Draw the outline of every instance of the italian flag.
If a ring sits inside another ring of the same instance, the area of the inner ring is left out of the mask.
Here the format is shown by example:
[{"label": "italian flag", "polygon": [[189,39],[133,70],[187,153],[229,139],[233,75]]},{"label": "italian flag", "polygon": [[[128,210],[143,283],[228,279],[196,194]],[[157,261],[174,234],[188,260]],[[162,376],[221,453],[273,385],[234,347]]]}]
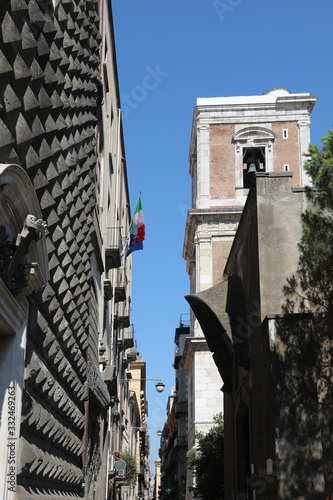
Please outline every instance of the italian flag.
[{"label": "italian flag", "polygon": [[133,216],[130,226],[130,240],[127,252],[126,257],[134,251],[143,249],[143,242],[145,238],[145,227],[141,201],[141,197],[139,197]]}]

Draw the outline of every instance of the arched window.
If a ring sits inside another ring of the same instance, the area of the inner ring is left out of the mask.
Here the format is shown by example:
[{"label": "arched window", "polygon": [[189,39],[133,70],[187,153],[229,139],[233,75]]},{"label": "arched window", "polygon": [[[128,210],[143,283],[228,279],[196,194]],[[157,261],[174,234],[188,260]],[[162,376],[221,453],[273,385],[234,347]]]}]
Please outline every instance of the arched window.
[{"label": "arched window", "polygon": [[276,134],[271,130],[267,128],[258,126],[249,126],[237,131],[232,137],[232,141],[235,145],[236,165],[236,187],[241,188],[249,188],[253,181],[255,172],[260,172],[271,171],[273,168],[272,149]]}]

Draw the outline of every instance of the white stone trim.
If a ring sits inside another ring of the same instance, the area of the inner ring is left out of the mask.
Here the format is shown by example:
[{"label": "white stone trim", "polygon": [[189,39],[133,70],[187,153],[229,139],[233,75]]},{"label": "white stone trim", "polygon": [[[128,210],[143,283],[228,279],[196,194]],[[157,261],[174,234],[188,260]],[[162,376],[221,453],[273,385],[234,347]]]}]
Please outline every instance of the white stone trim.
[{"label": "white stone trim", "polygon": [[197,158],[197,185],[196,208],[205,208],[209,207],[210,193],[210,176],[209,153],[209,126],[198,125],[197,130],[197,151],[198,149]]},{"label": "white stone trim", "polygon": [[298,123],[299,145],[300,163],[300,169],[301,177],[300,181],[301,187],[307,186],[311,186],[311,180],[309,176],[304,169],[304,165],[307,160],[304,154],[308,153],[308,150],[310,142],[310,117],[307,117],[307,119],[300,120]]},{"label": "white stone trim", "polygon": [[251,105],[258,104],[262,105],[267,104],[271,104],[276,103],[277,100],[283,98],[286,100],[293,100],[297,99],[308,100],[310,97],[310,93],[287,94],[282,88],[280,92],[261,95],[241,96],[218,97],[208,98],[197,98],[197,106],[219,106],[223,105],[228,106]]}]

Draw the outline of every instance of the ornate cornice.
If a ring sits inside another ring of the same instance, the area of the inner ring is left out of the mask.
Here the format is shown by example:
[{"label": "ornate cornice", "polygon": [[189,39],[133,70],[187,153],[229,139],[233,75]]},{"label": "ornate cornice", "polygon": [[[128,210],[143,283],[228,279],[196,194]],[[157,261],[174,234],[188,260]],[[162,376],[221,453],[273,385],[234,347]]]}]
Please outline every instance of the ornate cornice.
[{"label": "ornate cornice", "polygon": [[186,260],[192,257],[193,253],[194,238],[196,229],[198,223],[206,223],[214,225],[214,231],[215,235],[223,235],[225,229],[235,231],[237,227],[224,227],[225,224],[229,225],[233,223],[237,224],[243,211],[243,207],[239,206],[234,207],[227,207],[204,209],[192,209],[188,210],[185,233],[183,252],[183,258]]}]

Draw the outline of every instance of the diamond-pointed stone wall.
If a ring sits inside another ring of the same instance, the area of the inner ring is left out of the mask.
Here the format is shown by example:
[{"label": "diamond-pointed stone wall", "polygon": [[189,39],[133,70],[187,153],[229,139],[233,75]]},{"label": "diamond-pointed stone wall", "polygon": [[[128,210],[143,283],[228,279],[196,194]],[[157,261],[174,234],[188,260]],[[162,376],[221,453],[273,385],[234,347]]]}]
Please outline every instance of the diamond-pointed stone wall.
[{"label": "diamond-pointed stone wall", "polygon": [[[98,372],[98,333],[96,324],[91,325],[90,305],[91,299],[91,256],[93,251],[92,236],[94,229],[96,146],[96,129],[99,120],[100,94],[99,55],[100,43],[98,2],[82,0],[58,0],[54,9],[52,1],[22,0],[5,0],[0,8],[0,163],[16,163],[26,170],[37,193],[44,219],[48,225],[47,244],[50,278],[40,297],[32,297],[30,306],[19,456],[17,467],[17,498],[78,498],[81,492],[85,399],[84,382],[90,379],[95,400],[94,419],[103,411],[110,397]],[[93,470],[99,461],[98,448],[92,447],[93,451],[87,455],[87,465]]]}]

